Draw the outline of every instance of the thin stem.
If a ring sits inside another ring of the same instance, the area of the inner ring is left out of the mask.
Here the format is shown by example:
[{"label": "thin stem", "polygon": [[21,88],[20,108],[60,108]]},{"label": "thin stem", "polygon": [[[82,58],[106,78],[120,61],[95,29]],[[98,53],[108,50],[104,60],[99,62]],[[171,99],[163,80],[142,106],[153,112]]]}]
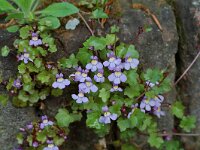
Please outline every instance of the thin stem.
[{"label": "thin stem", "polygon": [[93,31],[85,19],[81,14],[82,13],[78,13],[78,15],[83,21],[92,35],[93,36],[94,36],[94,32]]},{"label": "thin stem", "polygon": [[166,133],[164,134],[160,134],[160,136],[166,136],[170,135],[179,136],[200,136],[200,134],[198,133]]},{"label": "thin stem", "polygon": [[188,67],[183,73],[177,80],[174,84],[175,87],[177,84],[185,75],[190,69],[196,61],[198,58],[200,54],[200,49],[198,53],[192,62]]}]

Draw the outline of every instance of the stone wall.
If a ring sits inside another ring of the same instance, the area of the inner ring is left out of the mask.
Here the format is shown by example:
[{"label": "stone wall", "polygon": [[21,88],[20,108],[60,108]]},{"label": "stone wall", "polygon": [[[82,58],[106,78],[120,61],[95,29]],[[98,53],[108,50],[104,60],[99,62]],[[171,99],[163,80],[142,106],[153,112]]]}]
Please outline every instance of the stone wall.
[{"label": "stone wall", "polygon": [[[119,38],[126,43],[134,43],[140,54],[140,60],[143,68],[155,67],[162,68],[168,68],[172,82],[184,71],[198,52],[195,46],[197,45],[199,36],[198,21],[196,16],[195,18],[196,11],[200,11],[200,4],[199,0],[178,0],[165,2],[164,0],[116,0],[113,7],[118,8],[121,12],[121,16],[116,18],[112,16],[106,25],[107,26],[117,24],[120,28]],[[15,136],[18,131],[18,129],[39,116],[33,108],[15,108],[10,103],[5,107],[0,107],[0,142],[1,150],[12,150],[16,146]],[[200,111],[200,102],[198,99],[200,95],[200,75],[200,62],[198,58],[198,62],[196,63],[177,87],[172,89],[172,91],[165,95],[166,99],[166,103],[172,103],[178,96],[183,100],[187,107],[188,112],[197,116],[198,121],[198,125],[200,125]],[[59,46],[59,53],[53,56],[52,59],[56,59],[70,54],[77,51],[82,44],[90,35],[83,23],[74,31],[67,31],[62,29],[54,33]],[[84,120],[79,123],[74,123],[71,127],[71,132],[69,136],[69,141],[66,147],[63,147],[63,150],[69,149],[70,150],[90,150],[94,149],[94,144],[97,143],[98,139],[91,130],[85,128]],[[4,58],[0,57],[0,70],[5,78],[5,79],[16,74],[16,61],[14,55],[10,54],[9,58]],[[60,105],[65,105],[69,93],[59,98],[48,98],[45,102],[47,108],[44,112],[54,117],[57,110]],[[158,27],[147,14],[142,11],[132,9],[131,7],[133,3],[141,3],[147,6],[157,17],[160,22],[163,29],[162,33]],[[171,131],[174,127],[174,118],[169,114],[168,109],[165,109],[166,113],[166,117],[158,120],[159,122],[160,130],[164,130]],[[9,34],[5,31],[0,30],[0,48],[6,44],[9,45],[13,44],[11,40],[17,35]],[[152,28],[151,32],[142,33],[136,41],[135,37],[138,31],[138,27],[143,26],[146,24],[150,24]],[[195,141],[183,138],[183,141],[191,141],[194,146],[193,149],[200,149],[200,145],[198,145],[200,139],[196,137]],[[105,29],[96,28],[96,34],[100,34],[107,31],[106,26]],[[5,92],[4,86],[0,86],[0,92]],[[200,126],[194,131],[200,132]]]}]

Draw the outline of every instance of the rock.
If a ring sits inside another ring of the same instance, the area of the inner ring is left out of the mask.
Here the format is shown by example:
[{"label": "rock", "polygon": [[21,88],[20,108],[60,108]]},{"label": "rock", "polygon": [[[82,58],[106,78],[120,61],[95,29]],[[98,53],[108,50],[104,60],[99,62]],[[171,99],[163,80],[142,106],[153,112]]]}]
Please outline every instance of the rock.
[{"label": "rock", "polygon": [[[197,54],[200,49],[200,48],[196,48],[200,46],[200,17],[200,1],[198,0],[182,1],[184,0],[176,0],[174,4],[177,20],[177,26],[178,28],[180,41],[179,42],[179,48],[177,56],[177,63],[178,77],[183,73],[193,60]],[[180,98],[184,103],[187,109],[187,113],[194,115],[197,117],[197,127],[194,131],[194,133],[199,133],[200,131],[200,103],[199,99],[200,93],[200,59],[198,58],[194,65],[192,67],[180,82],[178,85]],[[184,137],[183,140],[187,143],[186,145],[186,149],[189,149],[188,148],[197,150],[200,149],[200,139],[199,137],[195,138],[191,138],[189,139]]]}]

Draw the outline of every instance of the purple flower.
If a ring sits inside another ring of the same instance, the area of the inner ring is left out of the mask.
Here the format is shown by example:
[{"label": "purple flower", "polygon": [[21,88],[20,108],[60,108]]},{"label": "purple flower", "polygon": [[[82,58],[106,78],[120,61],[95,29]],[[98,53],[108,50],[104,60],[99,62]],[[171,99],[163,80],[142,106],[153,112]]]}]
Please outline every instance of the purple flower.
[{"label": "purple flower", "polygon": [[37,148],[39,144],[37,143],[39,142],[34,141],[36,142],[33,142],[32,146],[36,148],[36,146]]},{"label": "purple flower", "polygon": [[139,62],[139,60],[137,59],[131,58],[130,55],[126,55],[125,60],[124,64],[123,62],[123,66],[126,70],[130,70],[131,68],[134,69],[138,66]]},{"label": "purple flower", "polygon": [[90,72],[86,69],[87,70],[82,70],[82,73],[79,81],[81,82],[85,82],[86,80],[90,80],[92,78],[88,77],[88,72]]},{"label": "purple flower", "polygon": [[15,80],[14,81],[13,86],[18,89],[22,87],[22,84],[20,79],[19,78]]},{"label": "purple flower", "polygon": [[115,72],[108,76],[109,81],[113,82],[115,84],[120,84],[121,82],[125,82],[127,80],[127,76],[126,78],[125,74],[124,74],[120,71],[122,70],[118,68],[114,70],[116,71]]},{"label": "purple flower", "polygon": [[72,94],[72,98],[77,102],[75,103],[80,103],[78,104],[83,103],[84,103],[88,102],[88,98],[84,96],[84,93],[82,92],[81,91],[78,95],[74,94]]},{"label": "purple flower", "polygon": [[144,97],[140,104],[140,108],[142,112],[149,111],[151,111],[151,107],[154,107],[156,104],[154,99],[148,99],[145,97]]},{"label": "purple flower", "polygon": [[28,62],[29,61],[33,62],[33,61],[30,57],[30,55],[27,51],[26,53],[26,49],[24,49],[24,53],[20,55],[17,56],[19,62],[19,60],[25,61],[24,62],[26,65]]},{"label": "purple flower", "polygon": [[101,62],[98,62],[98,57],[96,56],[91,56],[92,61],[90,61],[92,62],[86,65],[86,69],[91,70],[93,72],[97,71],[99,69],[103,69],[103,66]]},{"label": "purple flower", "polygon": [[97,82],[103,83],[105,81],[105,77],[103,75],[103,69],[100,69],[97,74],[98,75],[94,75],[94,80]]},{"label": "purple flower", "polygon": [[118,92],[116,91],[122,92],[123,91],[122,88],[119,87],[118,84],[114,84],[112,88],[111,87],[110,92]]},{"label": "purple flower", "polygon": [[42,45],[42,40],[37,37],[39,37],[38,34],[33,32],[32,34],[32,38],[29,42],[29,45],[32,46],[37,46]]},{"label": "purple flower", "polygon": [[131,112],[129,112],[127,118],[131,118],[130,117],[138,106],[138,103],[134,104],[131,106],[132,111],[131,109]]},{"label": "purple flower", "polygon": [[46,116],[42,116],[42,122],[40,124],[40,129],[44,129],[45,126],[52,126],[53,124],[53,122],[48,120],[47,116],[45,115]]},{"label": "purple flower", "polygon": [[151,81],[146,81],[146,85],[150,87],[150,88],[155,87],[153,86],[160,84],[158,82],[154,83],[150,82]]},{"label": "purple flower", "polygon": [[103,62],[103,64],[104,66],[109,68],[109,70],[114,70],[118,65],[119,67],[121,63],[121,59],[120,58],[116,58],[116,57],[113,52],[109,53],[107,55],[109,59],[108,61]]},{"label": "purple flower", "polygon": [[79,91],[81,91],[85,93],[90,93],[90,91],[93,92],[97,92],[98,89],[96,85],[93,84],[91,79],[89,79],[84,83],[80,83],[79,86]]},{"label": "purple flower", "polygon": [[63,76],[63,74],[62,73],[56,75],[57,80],[52,84],[52,87],[56,88],[63,89],[70,84],[70,82],[68,79],[64,79]]},{"label": "purple flower", "polygon": [[159,107],[154,106],[153,109],[153,114],[157,116],[159,118],[161,117],[159,116],[164,116],[165,114],[165,112],[160,110],[162,109]]},{"label": "purple flower", "polygon": [[117,118],[117,114],[112,113],[114,114],[112,114],[110,113],[108,108],[109,107],[105,106],[103,107],[102,108],[103,113],[104,111],[104,116],[102,116],[99,118],[99,122],[104,124],[108,124],[111,123],[111,120],[116,120]]},{"label": "purple flower", "polygon": [[73,77],[73,80],[77,82],[77,81],[81,81],[80,80],[82,76],[81,77],[82,72],[82,68],[81,67],[77,67],[79,68],[76,68],[76,72],[75,73],[70,75],[70,77]]},{"label": "purple flower", "polygon": [[47,144],[49,145],[42,150],[59,150],[59,149],[56,145],[52,144]]},{"label": "purple flower", "polygon": [[30,130],[33,129],[33,124],[31,123],[27,125],[26,124],[26,128]]}]

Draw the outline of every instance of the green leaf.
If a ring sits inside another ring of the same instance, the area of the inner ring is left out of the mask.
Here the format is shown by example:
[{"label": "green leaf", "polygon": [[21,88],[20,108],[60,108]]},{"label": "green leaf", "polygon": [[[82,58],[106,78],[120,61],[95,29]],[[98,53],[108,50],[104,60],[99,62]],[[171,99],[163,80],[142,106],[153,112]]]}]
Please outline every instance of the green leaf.
[{"label": "green leaf", "polygon": [[26,92],[21,90],[20,92],[19,90],[18,99],[24,102],[27,102],[29,99],[29,97]]},{"label": "green leaf", "polygon": [[25,26],[25,27],[20,28],[19,33],[20,31],[20,37],[23,39],[25,39],[29,37],[30,35],[30,31],[33,29],[29,26]]},{"label": "green leaf", "polygon": [[180,142],[175,140],[171,140],[169,141],[165,141],[163,144],[161,149],[168,150],[182,150],[180,146]]},{"label": "green leaf", "polygon": [[110,91],[105,89],[106,88],[102,88],[99,93],[99,97],[103,99],[102,100],[105,104],[107,101],[110,97]]},{"label": "green leaf", "polygon": [[97,9],[92,12],[92,14],[91,18],[96,19],[104,18],[108,18],[108,15],[104,12],[102,8],[98,9]]},{"label": "green leaf", "polygon": [[146,73],[144,75],[145,80],[148,81],[152,82],[153,83],[159,82],[163,77],[163,76],[162,72],[158,69],[147,69]]},{"label": "green leaf", "polygon": [[42,64],[42,59],[40,58],[38,58],[34,60],[34,63],[37,68],[40,68]]},{"label": "green leaf", "polygon": [[176,116],[176,117],[181,119],[182,118],[184,114],[184,110],[185,108],[181,102],[179,101],[177,101],[172,105],[171,110],[172,114]]},{"label": "green leaf", "polygon": [[8,55],[10,51],[10,49],[6,46],[4,46],[1,50],[1,56],[5,57],[8,56]]},{"label": "green leaf", "polygon": [[117,120],[117,124],[121,132],[125,131],[126,129],[131,127],[130,121],[128,119],[124,119],[120,118]]},{"label": "green leaf", "polygon": [[63,94],[63,90],[59,89],[52,89],[51,94],[52,95],[56,97],[61,96]]},{"label": "green leaf", "polygon": [[72,68],[73,66],[73,68],[77,66],[78,66],[78,61],[75,56],[74,54],[71,54],[69,58],[69,59],[64,58],[60,59],[58,63],[59,63],[60,67],[65,68]]},{"label": "green leaf", "polygon": [[23,63],[22,63],[18,66],[18,70],[20,74],[24,74],[26,71],[26,65]]},{"label": "green leaf", "polygon": [[4,94],[2,95],[0,95],[0,102],[2,106],[6,106],[9,98],[9,96]]},{"label": "green leaf", "polygon": [[85,65],[91,61],[92,52],[90,52],[86,49],[85,48],[81,48],[80,50],[79,48],[79,51],[76,56],[77,59],[84,65]]},{"label": "green leaf", "polygon": [[31,10],[31,8],[35,0],[13,0],[23,12],[25,15],[29,15]]},{"label": "green leaf", "polygon": [[37,75],[37,79],[42,83],[48,83],[50,78],[50,76],[49,72],[45,71],[42,72]]},{"label": "green leaf", "polygon": [[47,16],[62,17],[69,16],[71,15],[79,12],[79,9],[72,4],[67,2],[63,2],[59,3],[54,3],[50,5],[41,11],[40,12],[43,16]]},{"label": "green leaf", "polygon": [[105,39],[106,41],[106,45],[114,45],[114,43],[115,43],[120,39],[114,34],[107,34]]},{"label": "green leaf", "polygon": [[100,114],[97,112],[92,112],[87,114],[87,118],[86,123],[88,127],[97,129],[101,129],[101,123],[100,125],[99,120]]},{"label": "green leaf", "polygon": [[184,116],[181,121],[180,124],[180,126],[184,131],[189,132],[191,131],[191,129],[195,128],[196,124],[195,126],[196,122],[196,117],[194,116],[185,116],[187,117]]},{"label": "green leaf", "polygon": [[121,43],[120,45],[116,47],[116,56],[118,56],[118,57],[122,58],[126,55],[127,51],[127,48],[126,48],[124,43]]},{"label": "green leaf", "polygon": [[115,33],[119,32],[119,27],[115,25],[114,25],[112,26],[111,27],[111,33]]},{"label": "green leaf", "polygon": [[65,142],[64,138],[61,138],[57,136],[53,138],[53,142],[54,140],[55,145],[60,146]]},{"label": "green leaf", "polygon": [[128,54],[133,58],[139,58],[139,55],[138,50],[137,52],[134,45],[130,45],[128,48],[127,53]]},{"label": "green leaf", "polygon": [[0,11],[5,12],[7,12],[17,10],[6,0],[0,0],[0,5],[1,3],[0,10]]},{"label": "green leaf", "polygon": [[90,38],[86,40],[87,41],[82,44],[87,48],[92,47],[94,47],[94,50],[101,50],[105,49],[107,42],[105,38],[103,37],[99,37],[91,36]]},{"label": "green leaf", "polygon": [[23,74],[23,82],[26,83],[31,83],[32,81],[32,80],[31,76],[27,73],[25,74]]},{"label": "green leaf", "polygon": [[59,28],[61,24],[60,25],[60,21],[57,17],[49,16],[44,18],[43,18],[39,20],[39,24],[42,25],[46,26],[50,29],[55,29]]},{"label": "green leaf", "polygon": [[127,86],[124,91],[124,95],[126,95],[130,98],[132,98],[136,97],[140,95],[140,91],[142,91],[143,87],[143,86],[139,84],[134,84],[136,85],[133,85],[130,87]]},{"label": "green leaf", "polygon": [[135,70],[129,70],[129,72],[128,70],[126,74],[127,78],[127,82],[130,86],[133,85],[133,86],[139,83],[137,82],[139,81],[137,81],[139,77],[139,76]]},{"label": "green leaf", "polygon": [[57,46],[53,44],[54,45],[49,45],[48,51],[52,53],[56,52],[57,50]]},{"label": "green leaf", "polygon": [[23,136],[23,134],[22,133],[18,133],[16,138],[17,138],[18,145],[19,144],[23,144],[23,139],[24,141]]},{"label": "green leaf", "polygon": [[163,139],[155,134],[150,134],[149,139],[148,137],[148,142],[150,145],[150,146],[158,148],[160,148],[163,142],[164,142]]},{"label": "green leaf", "polygon": [[69,112],[65,109],[59,109],[57,115],[55,117],[57,121],[57,124],[61,127],[68,127],[70,123],[71,123],[73,122],[81,119],[81,116],[78,114],[69,114]]},{"label": "green leaf", "polygon": [[46,133],[44,132],[37,132],[36,139],[41,142],[43,143],[47,140]]},{"label": "green leaf", "polygon": [[7,28],[8,33],[9,32],[14,33],[18,31],[19,30],[19,26],[18,25],[14,25]]}]

